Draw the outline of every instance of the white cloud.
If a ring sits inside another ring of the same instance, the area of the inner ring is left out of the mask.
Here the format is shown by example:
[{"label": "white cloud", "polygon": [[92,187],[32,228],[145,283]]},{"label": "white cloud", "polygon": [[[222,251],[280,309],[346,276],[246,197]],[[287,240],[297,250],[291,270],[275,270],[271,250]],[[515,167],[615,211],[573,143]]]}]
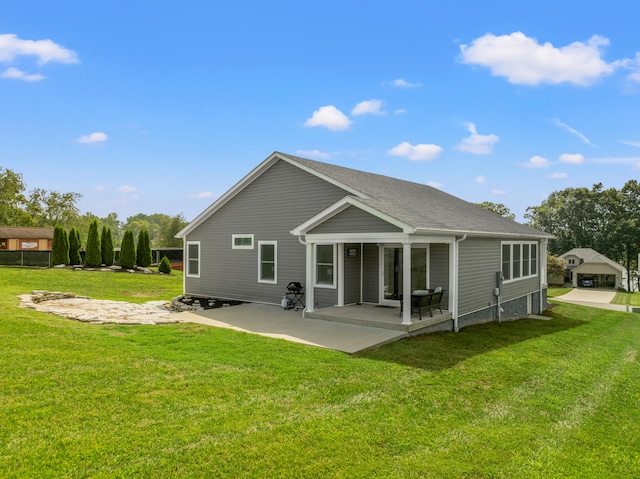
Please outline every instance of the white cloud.
[{"label": "white cloud", "polygon": [[541,44],[535,38],[531,38],[520,32],[515,32],[508,35],[496,36],[492,34],[487,34],[472,41],[471,45],[460,45],[462,63],[480,65],[490,68],[493,75],[506,77],[511,84],[538,85],[542,83],[555,84],[566,82],[581,86],[588,86],[601,77],[612,73],[617,68],[624,65],[626,61],[617,61],[609,64],[601,58],[601,48],[609,45],[609,39],[595,35],[585,42],[575,42],[559,48],[548,42]]},{"label": "white cloud", "polygon": [[17,79],[29,82],[38,81],[42,81],[45,77],[40,74],[28,74],[14,67],[10,67],[1,74],[0,78],[11,79]]},{"label": "white cloud", "polygon": [[443,150],[440,146],[433,144],[418,144],[414,146],[407,142],[403,142],[387,152],[388,155],[393,156],[398,156],[407,158],[413,161],[431,161],[436,159]]},{"label": "white cloud", "polygon": [[301,156],[306,157],[320,159],[329,159],[333,156],[331,154],[324,152],[321,151],[316,149],[317,150],[297,150],[296,153]]},{"label": "white cloud", "polygon": [[117,190],[118,192],[123,193],[131,193],[136,191],[136,188],[128,185],[123,185],[117,188]]},{"label": "white cloud", "polygon": [[348,117],[334,106],[331,105],[321,107],[313,113],[312,117],[306,120],[305,126],[310,127],[322,126],[332,131],[348,130],[352,122]]},{"label": "white cloud", "polygon": [[578,137],[585,143],[592,147],[597,148],[597,146],[590,141],[585,135],[578,131],[573,128],[567,124],[562,122],[558,119],[552,120],[555,125],[564,129],[574,135]]},{"label": "white cloud", "polygon": [[549,175],[548,174],[548,178],[553,179],[563,179],[568,178],[569,175],[567,173],[563,172],[559,172],[557,173],[553,173]]},{"label": "white cloud", "polygon": [[475,182],[478,184],[483,184],[486,180],[486,179],[483,175],[479,175],[479,176],[475,178]]},{"label": "white cloud", "polygon": [[491,190],[491,194],[496,195],[505,195],[508,193],[505,190],[493,189]]},{"label": "white cloud", "polygon": [[79,137],[76,141],[80,143],[88,144],[105,142],[108,138],[106,134],[102,132],[95,132],[88,135],[83,136]]},{"label": "white cloud", "polygon": [[456,146],[457,150],[480,155],[488,154],[492,153],[494,145],[499,141],[499,137],[495,134],[483,135],[478,134],[474,123],[467,123],[467,129],[472,134],[468,137],[463,139],[460,144]]},{"label": "white cloud", "polygon": [[49,62],[70,63],[75,63],[79,62],[76,52],[65,48],[48,39],[46,40],[24,40],[19,38],[14,34],[0,34],[0,61],[5,62],[11,62],[18,56],[23,56],[27,55],[37,57],[38,64],[44,64]]},{"label": "white cloud", "polygon": [[443,186],[443,184],[439,182],[433,181],[428,181],[427,184],[429,186],[437,189],[441,189]]},{"label": "white cloud", "polygon": [[559,156],[559,160],[564,163],[579,165],[583,163],[584,161],[584,156],[580,154],[562,154]]},{"label": "white cloud", "polygon": [[394,114],[398,115],[401,114],[406,114],[407,112],[407,110],[403,108],[399,108],[394,111]]},{"label": "white cloud", "polygon": [[534,156],[529,159],[529,161],[525,166],[532,168],[545,168],[549,166],[549,161],[546,159],[542,157],[538,156]]},{"label": "white cloud", "polygon": [[187,199],[207,199],[213,197],[213,193],[208,191],[203,191],[205,192],[201,192],[194,194],[188,195]]},{"label": "white cloud", "polygon": [[352,115],[357,116],[366,114],[379,115],[385,115],[387,111],[381,110],[383,104],[382,100],[377,100],[373,99],[371,100],[363,101],[359,103],[354,107],[352,111]]},{"label": "white cloud", "polygon": [[640,149],[640,142],[638,141],[631,141],[619,140],[619,142],[630,146],[639,147]]},{"label": "white cloud", "polygon": [[106,191],[106,187],[102,185],[97,185],[94,189],[94,191],[98,192],[102,192]]},{"label": "white cloud", "polygon": [[397,88],[415,88],[421,86],[419,83],[410,83],[403,79],[396,79],[391,82],[391,85]]}]

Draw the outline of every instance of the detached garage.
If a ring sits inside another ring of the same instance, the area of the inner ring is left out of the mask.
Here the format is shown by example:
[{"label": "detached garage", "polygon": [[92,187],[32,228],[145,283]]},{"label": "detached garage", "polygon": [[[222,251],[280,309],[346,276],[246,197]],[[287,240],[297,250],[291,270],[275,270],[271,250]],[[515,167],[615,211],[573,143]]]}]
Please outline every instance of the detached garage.
[{"label": "detached garage", "polygon": [[569,279],[574,287],[612,288],[611,289],[625,288],[626,274],[626,269],[621,265],[590,248],[575,248],[560,256],[565,262],[567,272]]}]

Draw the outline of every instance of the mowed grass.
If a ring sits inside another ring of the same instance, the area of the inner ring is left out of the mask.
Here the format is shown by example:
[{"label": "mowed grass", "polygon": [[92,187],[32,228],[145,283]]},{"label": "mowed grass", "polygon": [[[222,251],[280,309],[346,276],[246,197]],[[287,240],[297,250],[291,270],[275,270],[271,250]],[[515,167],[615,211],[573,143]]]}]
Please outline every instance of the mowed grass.
[{"label": "mowed grass", "polygon": [[[6,282],[6,269],[0,269],[0,477],[78,477],[369,478],[459,478],[640,477],[640,368],[638,363],[640,316],[561,304],[548,313],[550,320],[529,320],[472,327],[459,332],[419,336],[354,356],[248,334],[190,324],[159,326],[95,326],[19,308],[15,295],[33,288],[74,290],[44,285],[42,277],[71,284],[79,272],[21,271],[24,288]],[[150,291],[167,288],[169,296],[144,290],[144,282],[133,296],[166,299],[175,294],[171,282],[181,285],[181,277],[146,277]],[[107,273],[109,282],[129,281],[125,275]],[[104,285],[109,291],[130,290],[129,286]]]},{"label": "mowed grass", "polygon": [[635,306],[640,306],[640,292],[617,291],[615,296],[611,303],[613,304],[617,304]]}]

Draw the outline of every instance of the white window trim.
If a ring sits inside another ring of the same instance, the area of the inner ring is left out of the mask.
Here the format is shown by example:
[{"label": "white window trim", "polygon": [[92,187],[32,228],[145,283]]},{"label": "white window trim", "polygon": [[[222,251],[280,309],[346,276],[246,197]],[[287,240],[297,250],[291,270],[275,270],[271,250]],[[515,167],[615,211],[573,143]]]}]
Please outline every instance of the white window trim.
[{"label": "white window trim", "polygon": [[[277,241],[258,241],[258,283],[271,284],[277,284],[277,268],[278,263],[277,246]],[[273,280],[261,278],[262,268],[262,248],[261,250],[262,245],[274,245],[274,278]]]},{"label": "white window trim", "polygon": [[[314,287],[318,288],[333,289],[337,289],[337,248],[337,244],[333,243],[316,243],[314,246],[314,259],[313,263],[314,267]],[[325,283],[318,283],[317,272],[317,246],[332,246],[333,256],[333,275],[331,284]]]},{"label": "white window trim", "polygon": [[[246,249],[253,250],[254,248],[254,235],[252,234],[232,234],[232,249]],[[236,238],[250,238],[251,240],[251,245],[236,245],[235,242]]]},{"label": "white window trim", "polygon": [[[540,248],[538,242],[532,241],[505,241],[501,243],[500,254],[500,271],[502,272],[503,259],[502,256],[502,248],[505,244],[510,246],[510,256],[511,256],[509,265],[510,271],[510,279],[503,279],[504,284],[537,277],[540,266]],[[529,275],[525,276],[523,274],[524,270],[522,262],[523,262],[523,245],[536,245],[536,262],[535,271],[532,271],[531,264],[532,259],[530,251],[529,254]],[[520,254],[518,259],[520,263],[520,276],[516,278],[513,278],[513,265],[515,259],[513,255],[513,245],[520,245]]]},{"label": "white window trim", "polygon": [[[186,261],[186,267],[185,276],[193,278],[199,278],[201,270],[201,246],[200,241],[187,241],[185,245]],[[198,249],[197,263],[198,265],[198,274],[190,274],[190,262],[191,258],[189,256],[189,245],[197,245]]]}]

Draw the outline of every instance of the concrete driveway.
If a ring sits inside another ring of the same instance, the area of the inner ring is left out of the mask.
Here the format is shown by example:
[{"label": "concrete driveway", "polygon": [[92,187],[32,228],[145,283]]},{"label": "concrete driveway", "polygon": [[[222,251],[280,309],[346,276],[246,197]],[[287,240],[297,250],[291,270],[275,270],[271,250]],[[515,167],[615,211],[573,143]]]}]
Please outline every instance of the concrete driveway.
[{"label": "concrete driveway", "polygon": [[186,312],[180,313],[180,320],[256,334],[329,349],[337,350],[351,354],[407,337],[406,332],[322,320],[302,318],[302,311],[286,310],[277,306],[254,303],[246,303],[240,305],[206,310],[195,312]]},{"label": "concrete driveway", "polygon": [[625,305],[610,304],[616,294],[616,292],[609,289],[605,290],[601,289],[581,288],[574,288],[568,294],[548,299],[551,301],[555,300],[604,309],[623,311],[627,311],[630,309]]}]

